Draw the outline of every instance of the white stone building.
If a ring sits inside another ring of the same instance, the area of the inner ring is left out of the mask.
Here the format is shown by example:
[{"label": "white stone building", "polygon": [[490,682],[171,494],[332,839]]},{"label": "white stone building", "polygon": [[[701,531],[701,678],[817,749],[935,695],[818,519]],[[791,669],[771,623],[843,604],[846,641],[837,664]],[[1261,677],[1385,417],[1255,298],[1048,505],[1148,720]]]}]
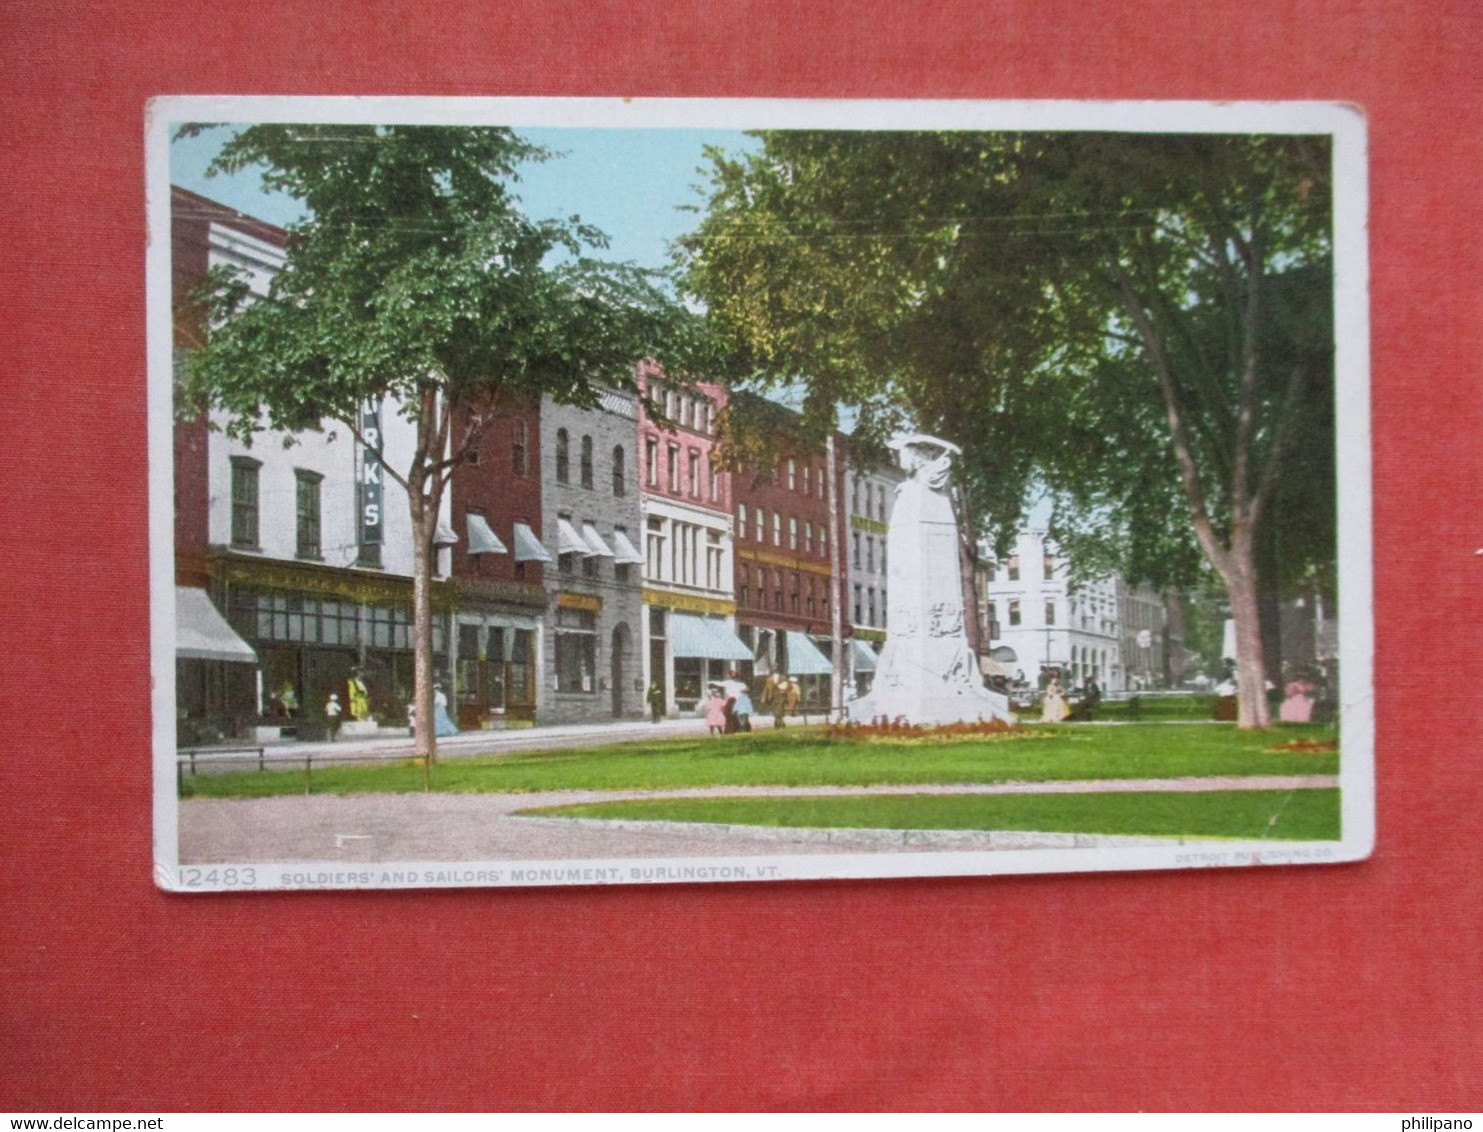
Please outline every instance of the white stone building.
[{"label": "white stone building", "polygon": [[896,490],[905,476],[896,466],[858,467],[852,461],[846,465],[843,480],[844,499],[848,508],[848,535],[843,550],[845,612],[852,642],[846,649],[848,678],[857,695],[868,693],[875,670],[875,660],[887,636],[887,538]]}]

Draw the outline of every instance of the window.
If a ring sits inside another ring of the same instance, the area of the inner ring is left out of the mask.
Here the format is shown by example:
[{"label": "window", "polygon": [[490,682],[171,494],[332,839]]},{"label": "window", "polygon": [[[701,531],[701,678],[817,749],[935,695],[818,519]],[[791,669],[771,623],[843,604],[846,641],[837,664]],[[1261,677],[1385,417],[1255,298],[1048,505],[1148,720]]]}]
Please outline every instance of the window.
[{"label": "window", "polygon": [[581,486],[590,489],[594,487],[594,459],[593,442],[590,435],[583,435],[581,443],[580,470]]},{"label": "window", "polygon": [[739,575],[738,592],[738,604],[745,608],[749,603],[749,570],[744,564],[740,569]]},{"label": "window", "polygon": [[855,569],[860,569],[862,564],[861,545],[861,535],[857,532],[852,535],[852,564]]},{"label": "window", "polygon": [[658,487],[658,442],[656,437],[646,437],[645,442],[645,473],[646,483],[651,487]]},{"label": "window", "polygon": [[782,542],[782,514],[774,512],[772,518],[772,528],[773,544],[781,548]]},{"label": "window", "polygon": [[556,650],[556,691],[563,693],[596,693],[596,615],[592,611],[558,608],[556,614],[555,646]]},{"label": "window", "polygon": [[557,482],[564,483],[569,483],[569,437],[567,432],[564,428],[557,431],[555,461]]},{"label": "window", "polygon": [[798,546],[798,521],[796,517],[790,517],[788,521],[788,545],[790,550],[797,550]]},{"label": "window", "polygon": [[818,527],[818,539],[819,551],[821,555],[827,555],[828,551],[828,528],[822,524]]},{"label": "window", "polygon": [[749,532],[747,508],[745,503],[739,503],[737,509],[737,534],[738,538],[746,538]]},{"label": "window", "polygon": [[231,544],[236,547],[257,548],[259,543],[259,473],[261,465],[259,461],[247,457],[235,456],[231,458],[232,477],[231,482]]},{"label": "window", "polygon": [[795,459],[789,458],[787,465],[787,481],[789,490],[797,491],[797,463]]},{"label": "window", "polygon": [[758,507],[755,513],[755,541],[760,544],[765,540],[765,512],[763,508]]},{"label": "window", "polygon": [[1054,557],[1048,553],[1043,556],[1043,576],[1045,580],[1052,580],[1054,576],[1055,562]]},{"label": "window", "polygon": [[688,472],[689,492],[692,497],[699,498],[701,494],[700,471],[700,453],[698,449],[691,448],[688,452]]},{"label": "window", "polygon": [[875,488],[873,484],[867,482],[865,486],[865,501],[864,514],[868,517],[872,516],[874,512],[874,494]]},{"label": "window", "polygon": [[706,563],[706,587],[713,589],[720,589],[723,584],[724,553],[720,533],[716,531],[707,531]]},{"label": "window", "polygon": [[1018,581],[1020,578],[1020,560],[1018,554],[1009,557],[1007,568],[1009,581]]},{"label": "window", "polygon": [[866,540],[867,558],[867,570],[871,572],[875,572],[875,551],[876,541],[873,536],[867,536]]},{"label": "window", "polygon": [[663,569],[665,542],[664,525],[663,520],[657,517],[651,517],[647,519],[646,542],[646,577],[650,580],[657,581],[663,579]]},{"label": "window", "polygon": [[1045,600],[1045,625],[1052,626],[1056,624],[1056,608],[1054,600]]},{"label": "window", "polygon": [[299,558],[318,559],[322,557],[321,544],[321,474],[296,468],[296,553]]},{"label": "window", "polygon": [[1018,599],[1009,601],[1009,625],[1018,627],[1021,623],[1021,603]]},{"label": "window", "polygon": [[861,484],[859,480],[852,481],[851,506],[851,510],[853,514],[861,514]]},{"label": "window", "polygon": [[714,465],[708,464],[709,482],[710,489],[709,494],[710,501],[718,504],[721,500],[721,481],[719,472]]},{"label": "window", "polygon": [[870,587],[867,592],[867,624],[874,627],[876,620],[876,591],[874,587]]},{"label": "window", "polygon": [[680,494],[680,448],[678,444],[669,444],[668,449],[668,488],[670,492],[676,494]]},{"label": "window", "polygon": [[526,477],[528,473],[528,424],[522,420],[518,420],[514,423],[511,454],[513,474],[519,477]]},{"label": "window", "polygon": [[862,615],[862,604],[863,586],[860,584],[855,584],[854,589],[853,618],[854,624],[863,624]]},{"label": "window", "polygon": [[803,469],[803,493],[807,495],[811,494],[812,488],[811,482],[812,472],[812,466],[806,464]]},{"label": "window", "polygon": [[815,618],[817,605],[816,588],[816,581],[811,577],[809,583],[807,601],[807,613],[810,619]]},{"label": "window", "polygon": [[613,493],[615,497],[623,497],[626,493],[626,464],[625,451],[622,445],[614,446],[612,457],[613,461],[612,481],[613,487]]},{"label": "window", "polygon": [[808,554],[812,555],[813,551],[814,537],[814,528],[812,523],[806,521],[803,526],[805,550]]}]

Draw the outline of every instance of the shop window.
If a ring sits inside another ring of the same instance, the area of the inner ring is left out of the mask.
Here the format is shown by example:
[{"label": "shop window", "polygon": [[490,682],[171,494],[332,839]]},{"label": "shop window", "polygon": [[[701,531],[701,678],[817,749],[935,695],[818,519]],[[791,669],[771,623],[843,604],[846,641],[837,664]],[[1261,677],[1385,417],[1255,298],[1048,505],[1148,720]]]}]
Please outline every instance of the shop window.
[{"label": "shop window", "polygon": [[318,560],[322,557],[321,544],[321,491],[322,475],[311,471],[296,468],[296,553],[298,558]]},{"label": "shop window", "polygon": [[231,541],[232,546],[257,549],[259,543],[259,479],[261,462],[248,457],[234,456],[231,460]]},{"label": "shop window", "polygon": [[556,691],[562,693],[593,693],[597,691],[596,672],[596,615],[593,611],[558,608],[556,612],[555,646],[556,656]]}]

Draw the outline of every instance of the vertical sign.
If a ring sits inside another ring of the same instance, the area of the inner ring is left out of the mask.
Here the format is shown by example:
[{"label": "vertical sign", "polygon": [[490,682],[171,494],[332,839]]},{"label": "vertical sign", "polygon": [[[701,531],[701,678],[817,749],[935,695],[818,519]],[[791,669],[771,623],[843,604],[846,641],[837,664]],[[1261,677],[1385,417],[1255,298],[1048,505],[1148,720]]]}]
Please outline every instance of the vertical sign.
[{"label": "vertical sign", "polygon": [[359,539],[361,560],[368,562],[379,562],[383,527],[384,508],[383,494],[382,435],[380,427],[380,406],[374,403],[367,403],[360,411],[360,430],[363,441],[359,485]]}]

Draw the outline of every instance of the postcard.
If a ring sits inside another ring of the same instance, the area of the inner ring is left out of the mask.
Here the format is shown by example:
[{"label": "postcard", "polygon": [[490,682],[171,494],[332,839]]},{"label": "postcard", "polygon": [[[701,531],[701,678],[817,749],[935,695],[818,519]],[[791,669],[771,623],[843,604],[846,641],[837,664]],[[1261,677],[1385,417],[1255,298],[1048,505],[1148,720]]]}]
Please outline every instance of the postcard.
[{"label": "postcard", "polygon": [[1366,132],[1358,110],[1336,104],[203,97],[156,98],[147,112],[155,881],[169,891],[564,885],[977,875],[1336,863],[1367,857],[1374,839]]}]

